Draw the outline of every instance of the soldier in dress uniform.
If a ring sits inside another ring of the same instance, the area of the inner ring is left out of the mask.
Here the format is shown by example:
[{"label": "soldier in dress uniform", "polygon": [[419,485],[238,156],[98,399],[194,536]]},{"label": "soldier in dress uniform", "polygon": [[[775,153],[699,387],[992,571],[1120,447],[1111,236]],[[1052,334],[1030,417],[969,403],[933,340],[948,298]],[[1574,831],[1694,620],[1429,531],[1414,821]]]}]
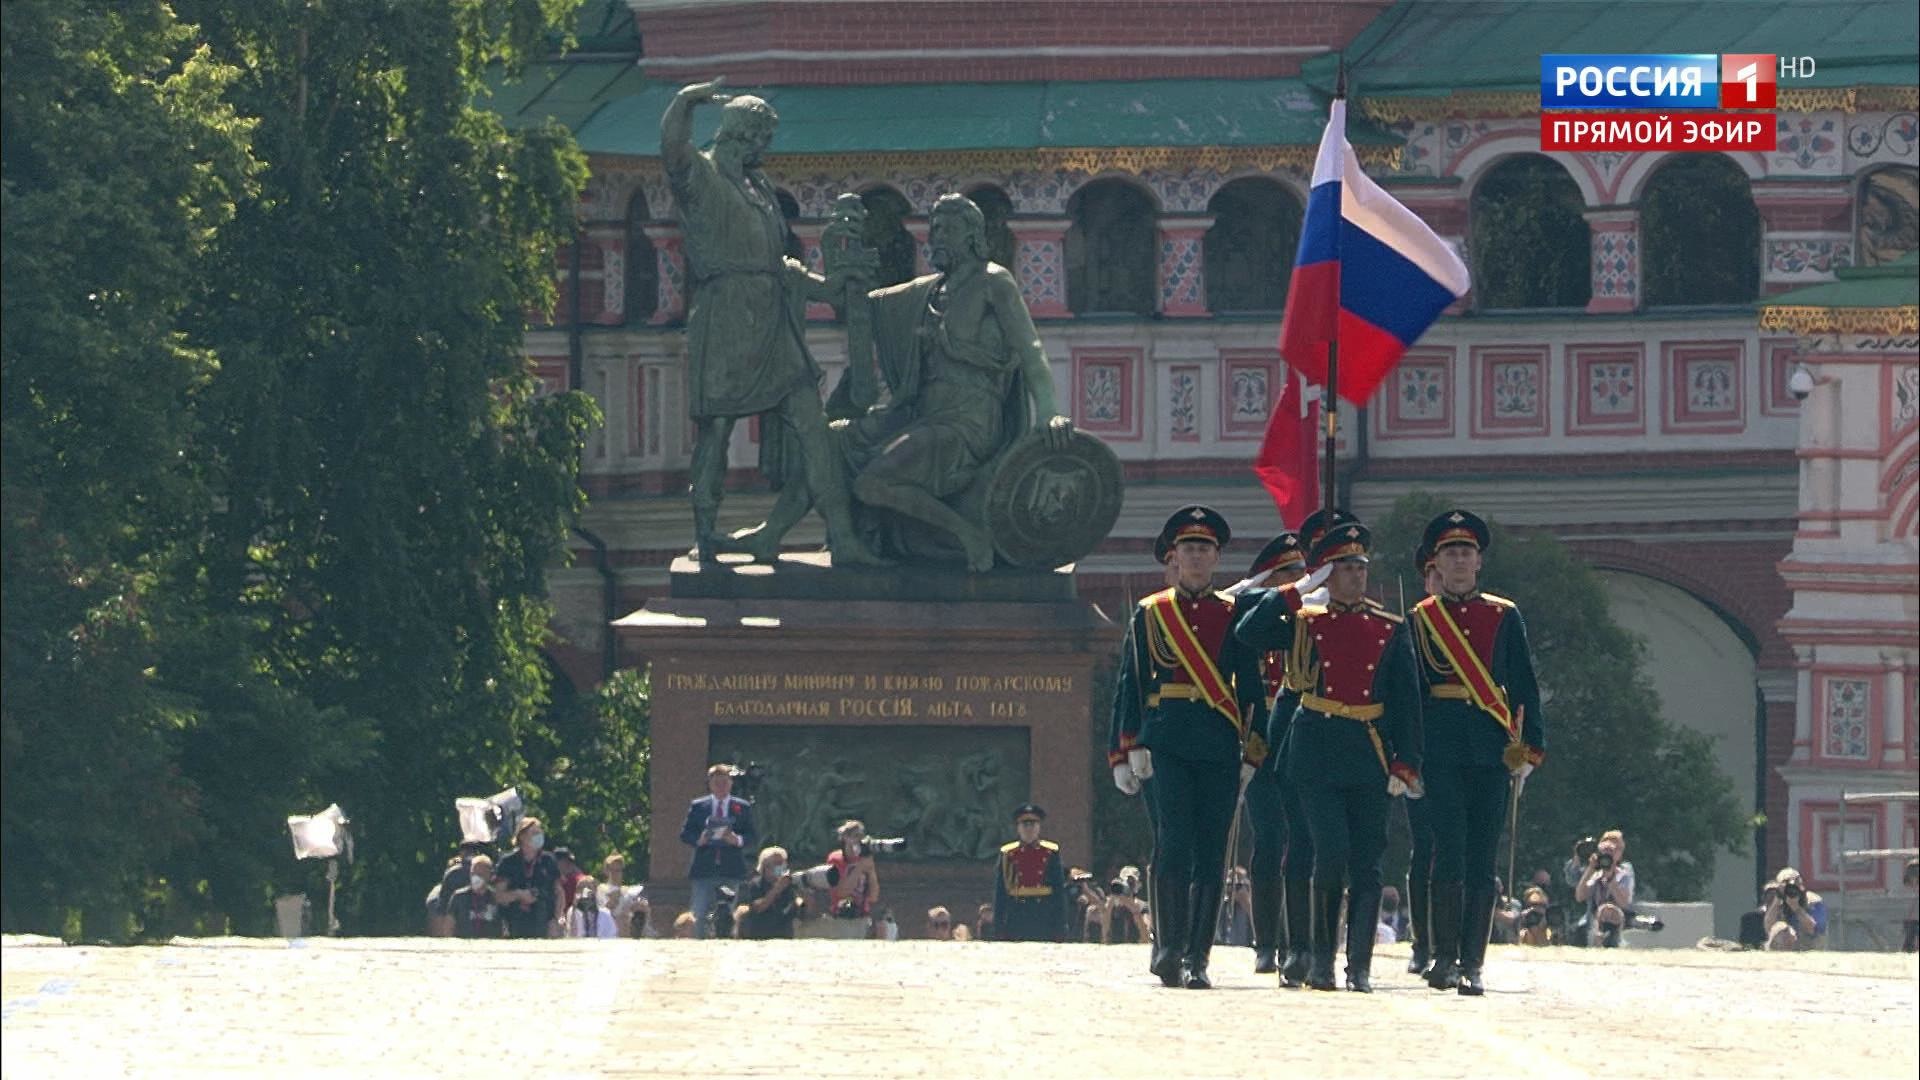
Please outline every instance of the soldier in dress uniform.
[{"label": "soldier in dress uniform", "polygon": [[[1411,954],[1407,969],[1409,973],[1423,976],[1431,961],[1430,883],[1435,834],[1431,821],[1431,806],[1425,799],[1403,799],[1411,842],[1409,866],[1408,895]],[[1424,593],[1435,596],[1440,590],[1438,574],[1433,564],[1432,555],[1423,539],[1415,548],[1413,564],[1423,576]]]},{"label": "soldier in dress uniform", "polygon": [[[1272,733],[1276,719],[1284,727],[1297,703],[1297,696],[1285,684],[1285,654],[1271,653],[1260,658],[1264,687],[1272,705],[1265,731],[1249,736],[1247,761],[1257,768],[1244,793],[1245,811],[1254,839],[1250,870],[1256,975],[1279,972],[1281,951],[1292,953],[1285,919],[1287,878],[1300,862],[1307,865],[1299,870],[1300,907],[1304,914],[1310,871],[1310,846],[1304,859],[1296,849],[1294,827],[1304,834],[1304,817],[1289,814],[1289,792],[1280,774],[1284,746]],[[1257,580],[1275,573],[1288,580],[1298,576],[1305,564],[1305,553],[1298,533],[1283,532],[1264,547],[1248,570],[1248,577]],[[1304,961],[1306,945],[1304,933],[1299,948]],[[1303,913],[1296,923],[1304,932],[1306,920]],[[1297,795],[1290,800],[1297,807]]]},{"label": "soldier in dress uniform", "polygon": [[1255,602],[1236,623],[1235,637],[1261,651],[1286,653],[1288,681],[1301,695],[1288,736],[1286,778],[1300,789],[1315,853],[1310,913],[1312,944],[1307,986],[1322,990],[1334,990],[1333,960],[1342,892],[1347,892],[1347,987],[1353,991],[1370,992],[1370,964],[1382,884],[1381,869],[1390,796],[1420,790],[1421,723],[1419,689],[1413,654],[1402,619],[1365,597],[1371,530],[1357,521],[1334,526],[1316,545],[1308,561],[1319,568],[1290,585],[1248,593]]},{"label": "soldier in dress uniform", "polygon": [[1159,535],[1178,574],[1177,583],[1142,600],[1130,616],[1115,693],[1108,753],[1117,787],[1131,795],[1147,783],[1155,846],[1150,902],[1155,940],[1150,967],[1166,986],[1212,987],[1207,969],[1222,892],[1227,841],[1240,791],[1240,769],[1250,722],[1264,713],[1265,699],[1256,652],[1238,644],[1229,632],[1241,602],[1212,588],[1212,576],[1231,531],[1224,517],[1205,506],[1187,506],[1170,517]]},{"label": "soldier in dress uniform", "polygon": [[1544,757],[1543,716],[1524,623],[1514,602],[1477,589],[1483,554],[1491,540],[1485,521],[1461,509],[1438,515],[1426,528],[1422,543],[1438,575],[1439,592],[1417,603],[1409,616],[1425,703],[1425,743],[1430,817],[1435,835],[1431,890],[1432,964],[1426,977],[1430,987],[1476,997],[1484,992],[1482,969],[1497,897],[1495,860],[1512,780],[1523,779]]},{"label": "soldier in dress uniform", "polygon": [[1064,942],[1067,938],[1067,883],[1058,845],[1040,837],[1045,810],[1029,802],[1015,809],[1014,820],[1018,839],[1001,846],[997,870],[993,910],[995,941]]}]

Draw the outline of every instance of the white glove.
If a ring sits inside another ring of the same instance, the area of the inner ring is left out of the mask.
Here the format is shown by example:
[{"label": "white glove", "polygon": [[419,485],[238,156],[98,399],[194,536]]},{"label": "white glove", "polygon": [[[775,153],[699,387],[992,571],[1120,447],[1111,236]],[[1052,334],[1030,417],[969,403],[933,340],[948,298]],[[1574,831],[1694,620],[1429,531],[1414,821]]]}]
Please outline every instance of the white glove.
[{"label": "white glove", "polygon": [[1387,792],[1390,797],[1400,797],[1408,794],[1409,789],[1407,784],[1397,776],[1390,776],[1387,785]]},{"label": "white glove", "polygon": [[1139,794],[1141,787],[1140,781],[1132,768],[1125,761],[1113,766],[1113,776],[1116,787],[1124,794],[1130,796]]},{"label": "white glove", "polygon": [[1150,779],[1153,775],[1153,769],[1150,751],[1143,747],[1137,747],[1128,751],[1127,762],[1131,770],[1138,780],[1143,781]]},{"label": "white glove", "polygon": [[1332,571],[1332,564],[1328,563],[1319,567],[1303,577],[1298,579],[1291,583],[1291,587],[1297,592],[1303,595],[1318,588],[1327,580]]},{"label": "white glove", "polygon": [[1301,595],[1300,599],[1303,606],[1311,606],[1324,607],[1330,599],[1330,591],[1323,586]]},{"label": "white glove", "polygon": [[1524,782],[1534,769],[1533,763],[1524,763],[1517,769],[1512,771],[1511,775],[1518,782],[1524,783]]},{"label": "white glove", "polygon": [[1256,773],[1257,767],[1251,763],[1243,762],[1240,771],[1240,790],[1244,793]]}]

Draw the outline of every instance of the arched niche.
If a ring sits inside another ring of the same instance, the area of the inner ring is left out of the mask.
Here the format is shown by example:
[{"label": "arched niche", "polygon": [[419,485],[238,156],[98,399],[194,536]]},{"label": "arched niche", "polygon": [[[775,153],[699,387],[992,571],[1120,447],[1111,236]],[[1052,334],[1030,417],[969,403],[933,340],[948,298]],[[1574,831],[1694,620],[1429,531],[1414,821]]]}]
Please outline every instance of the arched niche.
[{"label": "arched niche", "polygon": [[1516,154],[1494,165],[1478,180],[1470,202],[1470,249],[1476,307],[1488,309],[1584,308],[1591,298],[1591,230],[1582,213],[1585,205],[1579,185],[1560,163],[1541,154]]},{"label": "arched niche", "polygon": [[1749,178],[1740,166],[1722,154],[1677,154],[1656,166],[1640,197],[1640,245],[1642,256],[1642,293],[1648,306],[1748,304],[1758,296],[1761,264],[1761,219],[1752,197]]},{"label": "arched niche", "polygon": [[1203,239],[1205,291],[1209,309],[1215,312],[1277,312],[1282,310],[1302,227],[1304,208],[1298,197],[1278,181],[1248,176],[1223,185],[1210,199],[1206,209],[1215,219]]},{"label": "arched niche", "polygon": [[1156,307],[1155,206],[1149,194],[1128,181],[1111,178],[1095,180],[1078,189],[1067,203],[1071,224],[1064,239],[1068,305],[1075,314],[1125,313],[1150,315]]}]

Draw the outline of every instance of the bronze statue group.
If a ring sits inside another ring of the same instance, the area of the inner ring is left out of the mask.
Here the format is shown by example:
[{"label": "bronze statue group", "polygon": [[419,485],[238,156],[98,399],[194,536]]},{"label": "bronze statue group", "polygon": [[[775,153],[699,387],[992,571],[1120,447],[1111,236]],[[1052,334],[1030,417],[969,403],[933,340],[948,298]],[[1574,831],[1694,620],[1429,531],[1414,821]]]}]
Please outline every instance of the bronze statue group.
[{"label": "bronze statue group", "polygon": [[1523,619],[1513,602],[1478,590],[1478,577],[1491,534],[1482,519],[1461,509],[1442,513],[1427,526],[1416,555],[1429,594],[1401,616],[1366,596],[1371,531],[1343,511],[1322,511],[1265,545],[1244,580],[1221,592],[1211,584],[1231,533],[1225,517],[1205,506],[1188,506],[1169,518],[1155,546],[1171,584],[1139,602],[1130,616],[1113,707],[1108,758],[1119,790],[1144,797],[1153,825],[1151,970],[1167,987],[1211,988],[1208,966],[1235,811],[1242,797],[1255,834],[1253,915],[1256,970],[1287,988],[1336,989],[1334,962],[1344,903],[1346,989],[1368,993],[1391,802],[1404,798],[1417,837],[1411,885],[1415,971],[1435,990],[1479,997],[1495,903],[1495,854],[1512,795],[1545,754],[1540,704]]}]

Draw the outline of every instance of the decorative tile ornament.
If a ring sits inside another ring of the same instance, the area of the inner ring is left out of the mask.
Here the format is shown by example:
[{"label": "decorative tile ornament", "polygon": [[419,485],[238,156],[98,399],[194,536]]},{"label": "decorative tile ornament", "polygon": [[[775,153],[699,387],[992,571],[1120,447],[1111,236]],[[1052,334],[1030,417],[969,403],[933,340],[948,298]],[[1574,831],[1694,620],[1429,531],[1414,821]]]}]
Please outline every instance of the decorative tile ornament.
[{"label": "decorative tile ornament", "polygon": [[1664,430],[1676,433],[1730,433],[1745,430],[1742,387],[1744,380],[1744,343],[1736,341],[1667,343]]},{"label": "decorative tile ornament", "polygon": [[1097,349],[1073,351],[1073,412],[1075,427],[1121,441],[1137,440],[1141,435],[1141,418],[1138,406],[1138,381],[1144,353],[1137,349]]},{"label": "decorative tile ornament", "polygon": [[1547,349],[1543,346],[1493,346],[1473,349],[1477,403],[1474,434],[1493,437],[1510,436],[1546,435],[1550,429],[1548,402]]},{"label": "decorative tile ornament", "polygon": [[1822,740],[1822,755],[1830,758],[1868,761],[1871,750],[1870,728],[1872,685],[1867,679],[1836,678],[1827,680],[1826,688]]},{"label": "decorative tile ornament", "polygon": [[1379,392],[1382,398],[1374,412],[1382,418],[1377,432],[1384,437],[1444,437],[1453,435],[1452,379],[1453,349],[1411,349],[1395,368],[1393,375]]},{"label": "decorative tile ornament", "polygon": [[1168,389],[1169,411],[1168,419],[1170,440],[1177,442],[1197,442],[1201,440],[1198,403],[1200,382],[1200,368],[1196,365],[1182,365],[1170,368]]},{"label": "decorative tile ornament", "polygon": [[1205,300],[1202,249],[1204,229],[1168,228],[1163,224],[1159,235],[1157,309],[1164,315],[1176,317],[1202,317],[1208,314]]},{"label": "decorative tile ornament", "polygon": [[1276,354],[1270,350],[1231,352],[1222,353],[1220,369],[1220,439],[1258,439],[1264,436],[1270,411],[1279,391],[1282,366]]},{"label": "decorative tile ornament", "polygon": [[1644,348],[1637,344],[1617,345],[1569,345],[1569,399],[1568,434],[1640,434],[1645,432],[1645,397]]}]

